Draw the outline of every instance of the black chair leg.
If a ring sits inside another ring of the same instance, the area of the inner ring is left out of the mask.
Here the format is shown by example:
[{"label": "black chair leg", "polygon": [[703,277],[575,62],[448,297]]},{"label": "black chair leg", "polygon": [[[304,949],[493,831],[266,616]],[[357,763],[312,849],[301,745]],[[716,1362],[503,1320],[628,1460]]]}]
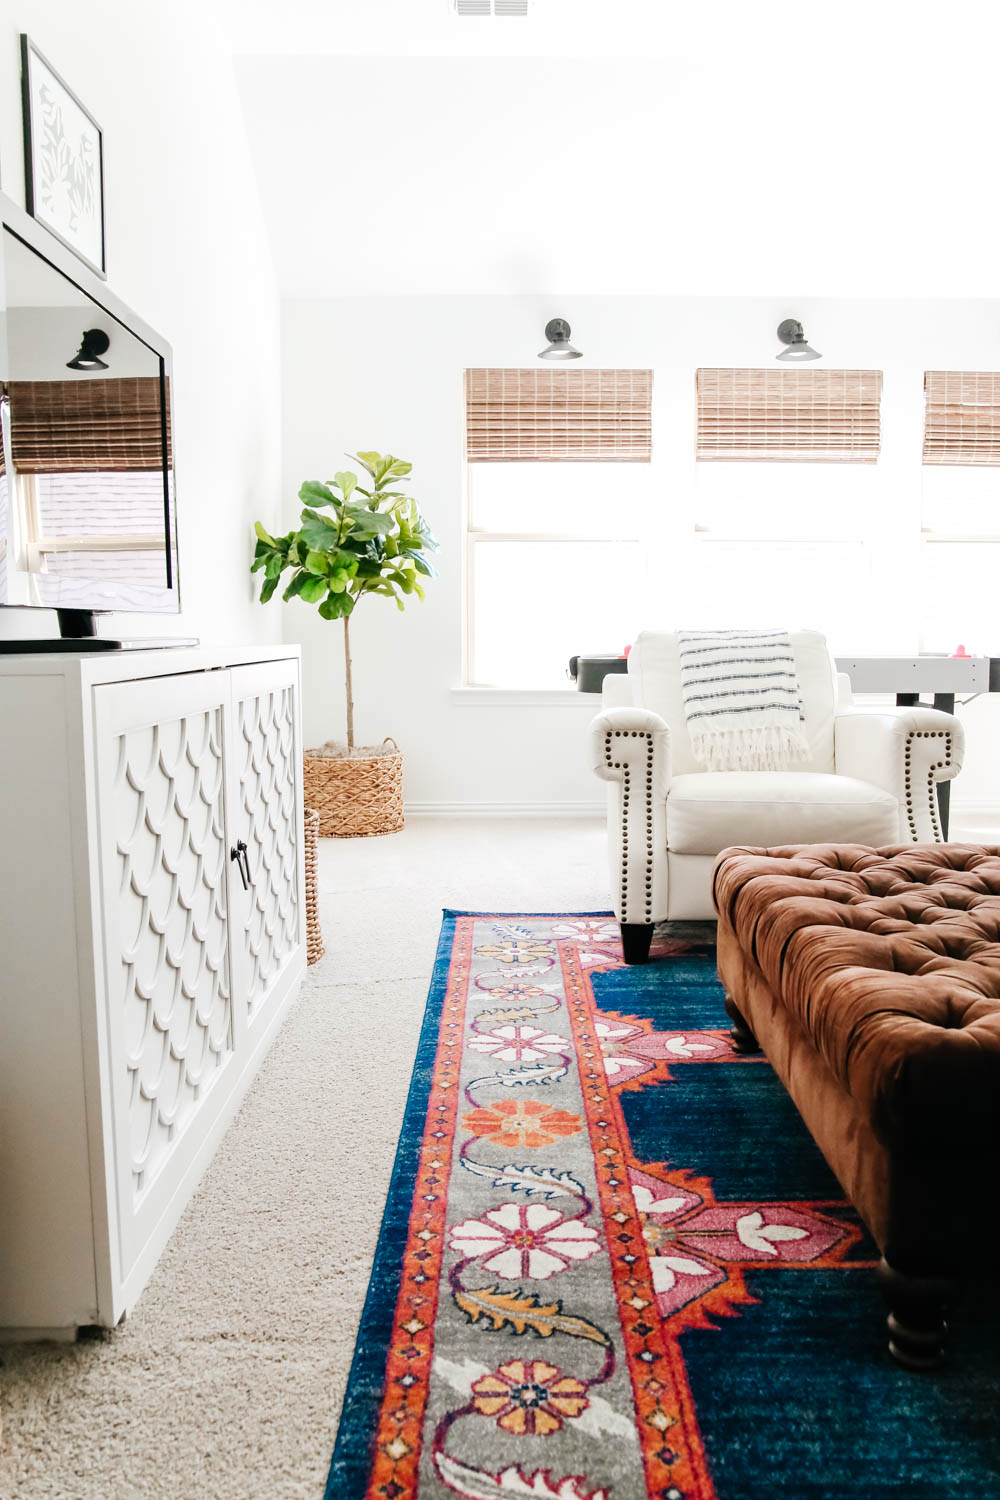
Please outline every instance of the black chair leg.
[{"label": "black chair leg", "polygon": [[653,932],[653,924],[643,924],[621,923],[620,927],[623,952],[626,964],[642,964],[648,962]]},{"label": "black chair leg", "polygon": [[920,1371],[937,1369],[944,1361],[948,1327],[946,1315],[957,1299],[960,1288],[957,1280],[945,1276],[908,1275],[893,1267],[883,1258],[878,1269],[879,1286],[888,1305],[889,1352],[897,1363],[909,1370]]},{"label": "black chair leg", "polygon": [[732,1024],[730,1037],[733,1048],[739,1054],[750,1055],[761,1052],[761,1048],[753,1031],[729,994],[726,992],[724,1004]]}]

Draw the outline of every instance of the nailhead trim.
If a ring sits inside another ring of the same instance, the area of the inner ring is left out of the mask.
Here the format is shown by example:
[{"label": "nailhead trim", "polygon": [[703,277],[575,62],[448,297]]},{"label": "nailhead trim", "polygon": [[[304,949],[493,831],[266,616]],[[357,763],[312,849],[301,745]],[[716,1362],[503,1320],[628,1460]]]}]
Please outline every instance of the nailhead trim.
[{"label": "nailhead trim", "polygon": [[627,763],[611,759],[611,739],[624,737],[646,739],[645,816],[646,869],[645,876],[645,923],[652,924],[653,847],[652,785],[653,777],[653,736],[649,732],[616,730],[605,732],[605,762],[608,768],[622,770],[622,825],[621,898],[622,920],[627,922],[628,900],[628,846],[629,828],[628,819],[631,785],[631,768]]},{"label": "nailhead trim", "polygon": [[935,842],[944,842],[935,792],[936,784],[935,771],[952,766],[952,736],[950,731],[912,731],[908,732],[904,755],[904,784],[906,813],[912,841],[919,842],[912,775],[912,740],[919,738],[941,738],[945,740],[945,758],[931,764],[927,774],[927,793],[929,813]]}]

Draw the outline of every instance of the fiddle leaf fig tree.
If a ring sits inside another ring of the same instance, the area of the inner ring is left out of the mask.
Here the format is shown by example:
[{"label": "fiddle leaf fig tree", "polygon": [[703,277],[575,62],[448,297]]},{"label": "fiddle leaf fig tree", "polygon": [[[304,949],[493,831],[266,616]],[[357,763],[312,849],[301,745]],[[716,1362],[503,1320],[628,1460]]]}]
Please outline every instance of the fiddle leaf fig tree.
[{"label": "fiddle leaf fig tree", "polygon": [[415,499],[395,486],[406,481],[413,465],[394,456],[371,451],[353,455],[369,477],[365,486],[353,471],[339,471],[328,482],[305,481],[298,495],[303,504],[300,529],[275,538],[256,522],[257,543],[251,572],[263,571],[259,601],[266,603],[277,590],[283,572],[292,571],[282,596],[286,601],[296,597],[316,606],[324,620],[343,619],[346,678],[347,742],[349,752],[355,748],[349,621],[360,598],[371,593],[393,598],[402,611],[406,596],[425,597],[420,578],[436,576],[426,554],[438,546],[419,511]]}]

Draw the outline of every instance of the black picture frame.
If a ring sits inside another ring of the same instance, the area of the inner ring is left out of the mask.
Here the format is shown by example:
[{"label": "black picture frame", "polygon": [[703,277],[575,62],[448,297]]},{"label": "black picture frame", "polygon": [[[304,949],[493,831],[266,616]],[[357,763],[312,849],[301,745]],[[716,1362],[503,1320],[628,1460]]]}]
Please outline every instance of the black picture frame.
[{"label": "black picture frame", "polygon": [[[25,202],[28,213],[50,233],[75,254],[97,275],[103,279],[107,277],[104,189],[104,161],[103,132],[95,118],[48,60],[25,33],[20,35],[21,57],[21,84],[24,142]],[[36,83],[40,83],[41,69],[69,102],[71,109],[79,112],[92,128],[96,141],[92,169],[87,173],[96,201],[87,218],[89,236],[81,235],[75,238],[68,223],[60,220],[58,213],[47,209],[45,192],[41,182],[41,159],[51,135],[54,121],[39,121],[34,106]],[[96,255],[88,253],[90,247],[98,251]],[[99,239],[99,247],[90,244]]]}]

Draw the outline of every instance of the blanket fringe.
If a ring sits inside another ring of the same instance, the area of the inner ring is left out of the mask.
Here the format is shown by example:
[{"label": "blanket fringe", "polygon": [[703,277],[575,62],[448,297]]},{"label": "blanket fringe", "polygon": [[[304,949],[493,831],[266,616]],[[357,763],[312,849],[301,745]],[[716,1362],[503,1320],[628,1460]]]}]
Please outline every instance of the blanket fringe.
[{"label": "blanket fringe", "polygon": [[777,725],[750,727],[690,733],[690,740],[693,756],[706,770],[714,772],[735,771],[786,771],[792,763],[809,759],[810,745],[801,729]]}]

